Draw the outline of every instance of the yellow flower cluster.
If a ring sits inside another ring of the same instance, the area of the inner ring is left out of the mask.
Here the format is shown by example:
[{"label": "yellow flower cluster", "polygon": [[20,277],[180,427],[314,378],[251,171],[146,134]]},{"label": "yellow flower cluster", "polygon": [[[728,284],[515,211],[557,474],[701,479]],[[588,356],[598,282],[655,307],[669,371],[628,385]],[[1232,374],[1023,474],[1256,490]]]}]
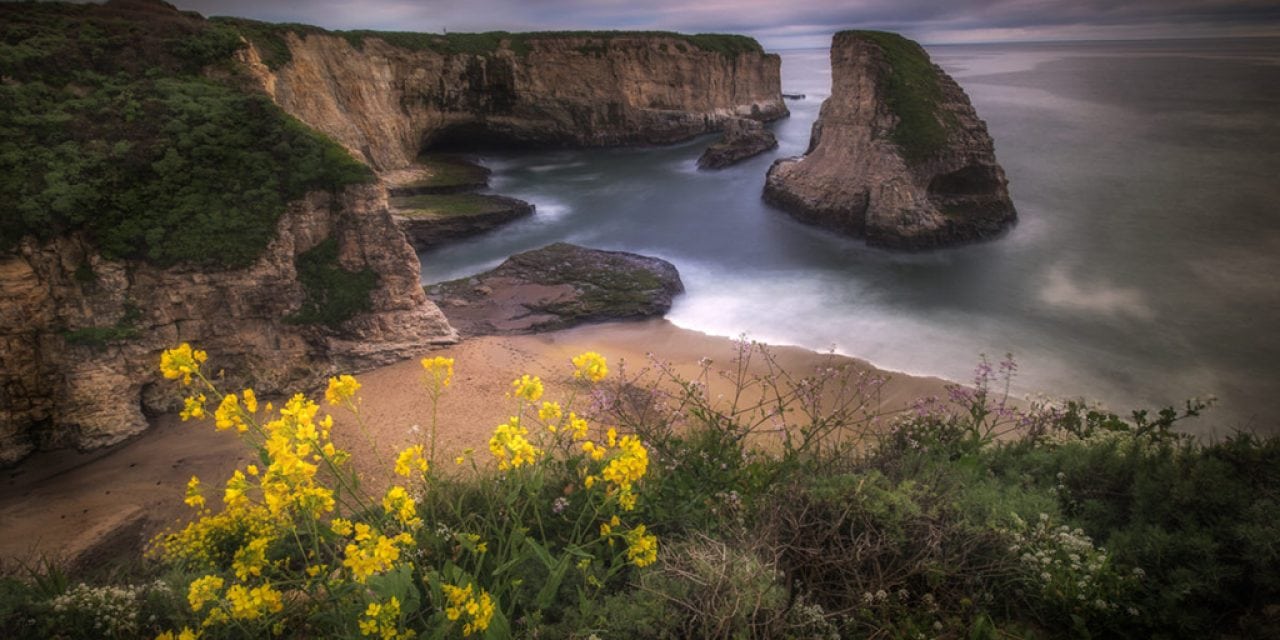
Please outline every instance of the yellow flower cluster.
[{"label": "yellow flower cluster", "polygon": [[182,421],[186,421],[190,419],[203,419],[205,415],[204,405],[207,400],[204,394],[200,393],[189,397],[184,398],[184,406],[180,413],[180,417]]},{"label": "yellow flower cluster", "polygon": [[457,621],[465,616],[467,620],[463,627],[463,637],[487,630],[494,612],[494,605],[490,594],[480,588],[478,596],[472,584],[467,584],[465,588],[443,583],[442,588],[449,604],[445,609],[446,617],[451,621]]},{"label": "yellow flower cluster", "polygon": [[585,379],[593,383],[598,382],[606,377],[608,373],[607,363],[605,358],[597,352],[586,352],[572,358],[572,362],[576,369],[574,377],[580,379]]},{"label": "yellow flower cluster", "polygon": [[654,563],[657,557],[658,543],[656,536],[646,533],[645,525],[641,524],[628,531],[624,536],[628,546],[627,551],[627,558],[638,567],[643,567]]},{"label": "yellow flower cluster", "polygon": [[192,376],[198,374],[200,365],[207,360],[206,352],[194,349],[187,343],[182,343],[178,348],[164,351],[161,355],[160,368],[161,372],[166,379],[181,379],[183,385],[189,385],[192,380]]},{"label": "yellow flower cluster", "polygon": [[414,468],[424,473],[428,470],[429,466],[425,454],[423,445],[419,444],[408,447],[399,453],[396,461],[394,470],[396,474],[406,477],[410,476]]},{"label": "yellow flower cluster", "polygon": [[519,379],[512,381],[513,394],[517,397],[532,402],[537,402],[543,394],[544,388],[540,378],[524,374]]},{"label": "yellow flower cluster", "polygon": [[390,488],[383,499],[382,504],[386,513],[394,515],[398,522],[404,527],[412,529],[422,526],[422,521],[417,515],[415,502],[403,486],[396,485]]},{"label": "yellow flower cluster", "polygon": [[233,559],[232,568],[239,580],[243,581],[248,580],[250,576],[256,577],[261,576],[262,570],[267,564],[266,550],[271,541],[271,538],[261,537],[253,540],[236,551]]},{"label": "yellow flower cluster", "polygon": [[249,505],[243,508],[205,515],[190,523],[181,531],[162,536],[155,541],[152,551],[167,561],[205,569],[212,569],[228,565],[232,560],[234,551],[247,542],[262,537],[270,537],[275,534],[279,525],[278,519],[271,516],[264,507]]},{"label": "yellow flower cluster", "polygon": [[198,477],[193,476],[187,484],[184,502],[190,507],[199,509],[205,507],[205,500],[202,493],[202,489]]},{"label": "yellow flower cluster", "polygon": [[230,614],[233,619],[240,620],[254,620],[266,614],[278,612],[283,609],[283,603],[282,594],[271,587],[269,583],[264,584],[250,588],[240,584],[233,585],[227,590],[226,597],[230,607]]},{"label": "yellow flower cluster", "polygon": [[224,584],[223,578],[215,575],[208,575],[195,580],[190,584],[188,594],[188,601],[193,611],[200,612],[206,603],[215,602],[219,599],[219,594]]},{"label": "yellow flower cluster", "polygon": [[552,433],[556,433],[556,426],[554,423],[558,422],[562,416],[562,409],[559,403],[554,402],[544,401],[538,411],[538,415],[539,419],[548,424],[549,429]]},{"label": "yellow flower cluster", "polygon": [[165,631],[156,636],[156,640],[196,640],[199,638],[199,634],[186,627],[184,627],[178,634],[176,637],[172,631]]},{"label": "yellow flower cluster", "polygon": [[[363,523],[355,523],[352,527],[353,541],[346,545],[343,565],[351,570],[354,579],[361,584],[365,583],[370,576],[382,573],[391,569],[400,557],[400,546],[413,544],[413,538],[407,533],[401,533],[393,537],[388,537],[379,533],[375,535],[370,525]],[[334,521],[334,531],[341,533],[339,521]]]},{"label": "yellow flower cluster", "polygon": [[451,382],[454,372],[454,359],[443,357],[434,357],[430,358],[423,358],[420,363],[426,375],[426,381],[429,386],[437,389],[449,386]]},{"label": "yellow flower cluster", "polygon": [[396,640],[413,638],[414,634],[409,631],[402,632],[399,627],[401,612],[400,601],[392,595],[386,603],[371,602],[366,609],[362,618],[359,623],[361,634],[365,636],[376,636],[384,640]]},{"label": "yellow flower cluster", "polygon": [[498,426],[489,441],[489,448],[494,457],[498,459],[498,466],[501,471],[534,463],[543,452],[527,440],[528,430],[522,426],[518,417],[511,417],[507,423]]},{"label": "yellow flower cluster", "polygon": [[354,397],[357,391],[361,388],[361,384],[353,376],[344,374],[337,377],[330,377],[327,389],[325,395],[326,402],[332,406],[344,406],[349,404]]},{"label": "yellow flower cluster", "polygon": [[616,430],[611,427],[607,433],[606,442],[603,446],[589,440],[583,442],[581,446],[583,451],[593,462],[609,458],[599,476],[587,473],[584,478],[584,486],[590,490],[601,478],[609,484],[607,491],[608,495],[616,497],[619,505],[625,512],[635,509],[637,497],[633,486],[644,477],[648,468],[648,453],[639,438],[629,435],[618,438]]},{"label": "yellow flower cluster", "polygon": [[239,433],[246,433],[249,429],[249,423],[259,407],[253,389],[245,389],[242,393],[245,405],[241,406],[239,397],[233,393],[226,394],[215,411],[215,427],[219,432],[233,428]]}]

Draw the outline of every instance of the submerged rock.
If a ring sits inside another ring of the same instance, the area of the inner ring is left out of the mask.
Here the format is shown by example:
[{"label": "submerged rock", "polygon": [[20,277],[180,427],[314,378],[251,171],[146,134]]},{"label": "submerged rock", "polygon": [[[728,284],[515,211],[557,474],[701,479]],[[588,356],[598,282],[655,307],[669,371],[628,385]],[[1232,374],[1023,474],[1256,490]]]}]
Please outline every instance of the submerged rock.
[{"label": "submerged rock", "polygon": [[716,169],[723,168],[777,147],[778,143],[774,135],[758,121],[740,118],[735,118],[727,123],[722,138],[707,148],[697,163],[700,169]]},{"label": "submerged rock", "polygon": [[779,160],[770,168],[764,191],[765,199],[803,221],[866,239],[869,244],[898,249],[925,249],[974,241],[998,235],[1015,221],[1016,213],[1007,191],[1007,179],[994,154],[992,139],[961,88],[930,60],[920,45],[891,33],[850,31],[836,34],[831,48],[832,92],[813,127],[809,150],[804,156]]},{"label": "submerged rock", "polygon": [[493,270],[476,276],[438,284],[427,288],[428,296],[435,301],[455,328],[464,336],[526,333],[555,330],[590,322],[659,316],[669,310],[674,296],[684,290],[676,268],[664,260],[623,252],[596,250],[566,243],[557,243],[539,249],[514,255]]}]

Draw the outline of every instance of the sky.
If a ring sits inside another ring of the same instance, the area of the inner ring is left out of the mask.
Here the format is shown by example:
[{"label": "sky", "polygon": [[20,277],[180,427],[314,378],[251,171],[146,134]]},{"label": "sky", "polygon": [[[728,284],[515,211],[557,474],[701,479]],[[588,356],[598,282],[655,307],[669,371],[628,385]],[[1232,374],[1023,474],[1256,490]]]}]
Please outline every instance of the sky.
[{"label": "sky", "polygon": [[831,34],[842,29],[861,28],[895,31],[927,44],[1051,40],[1132,39],[1239,36],[1280,36],[1280,0],[651,0],[265,0],[169,0],[182,9],[195,10],[207,16],[233,15],[275,22],[300,22],[335,29],[368,29],[430,32],[457,31],[597,29],[667,30],[691,33],[715,32],[738,33],[755,37],[769,50],[829,46]]}]

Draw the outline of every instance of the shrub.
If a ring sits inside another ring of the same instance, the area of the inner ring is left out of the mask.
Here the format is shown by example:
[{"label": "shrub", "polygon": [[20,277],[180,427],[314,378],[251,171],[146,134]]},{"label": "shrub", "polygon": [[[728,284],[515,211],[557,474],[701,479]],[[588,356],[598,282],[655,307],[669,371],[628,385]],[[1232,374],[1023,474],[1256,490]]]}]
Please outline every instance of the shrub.
[{"label": "shrub", "polygon": [[303,288],[304,296],[301,309],[287,320],[299,324],[318,324],[336,328],[356,315],[370,309],[370,294],[377,284],[377,274],[369,267],[357,272],[347,271],[339,264],[337,241],[331,236],[308,251],[298,254],[296,261],[298,279]]}]

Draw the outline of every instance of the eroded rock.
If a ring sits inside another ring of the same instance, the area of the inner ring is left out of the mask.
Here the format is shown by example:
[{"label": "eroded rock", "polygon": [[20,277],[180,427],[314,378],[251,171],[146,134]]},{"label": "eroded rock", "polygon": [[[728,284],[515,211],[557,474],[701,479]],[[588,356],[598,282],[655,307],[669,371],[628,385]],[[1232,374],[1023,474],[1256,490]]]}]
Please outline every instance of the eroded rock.
[{"label": "eroded rock", "polygon": [[717,169],[727,167],[759,154],[777,147],[778,143],[775,136],[758,121],[738,118],[727,122],[722,138],[707,148],[697,162],[700,169]]},{"label": "eroded rock", "polygon": [[961,88],[927,57],[920,45],[893,34],[877,32],[841,32],[835,36],[832,48],[832,92],[813,127],[809,151],[802,157],[779,160],[770,168],[764,191],[765,199],[803,221],[866,239],[869,244],[898,249],[925,249],[974,241],[996,236],[1015,222],[1016,214],[1007,189],[1007,179],[994,154],[992,139]]},{"label": "eroded rock", "polygon": [[494,270],[475,276],[438,284],[428,288],[428,293],[463,336],[528,333],[554,330],[589,322],[659,316],[669,310],[674,296],[684,290],[675,266],[663,260],[631,253],[590,249],[566,243],[558,243],[512,256]]}]

